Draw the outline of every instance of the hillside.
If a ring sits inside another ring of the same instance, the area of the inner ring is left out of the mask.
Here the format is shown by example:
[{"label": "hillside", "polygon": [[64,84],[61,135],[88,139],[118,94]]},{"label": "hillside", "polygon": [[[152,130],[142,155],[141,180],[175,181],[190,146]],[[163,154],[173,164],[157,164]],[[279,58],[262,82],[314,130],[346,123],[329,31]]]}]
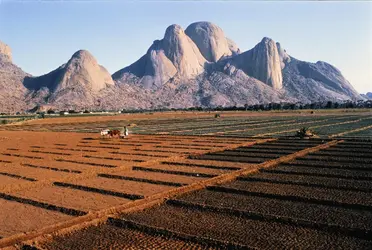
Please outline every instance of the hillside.
[{"label": "hillside", "polygon": [[208,22],[197,22],[189,25],[185,30],[175,23],[167,28],[162,39],[154,41],[145,54],[132,64],[117,71],[111,76],[105,68],[101,66],[90,52],[83,50],[75,52],[67,63],[44,75],[36,77],[29,75],[13,64],[9,46],[0,42],[0,102],[3,112],[26,110],[36,105],[51,105],[59,109],[96,109],[183,108],[195,106],[213,107],[276,102],[301,102],[305,103],[328,100],[338,101],[363,99],[337,68],[325,62],[312,63],[299,60],[288,54],[281,44],[266,36],[251,50],[242,52],[237,44],[225,36],[223,30],[216,25]]}]

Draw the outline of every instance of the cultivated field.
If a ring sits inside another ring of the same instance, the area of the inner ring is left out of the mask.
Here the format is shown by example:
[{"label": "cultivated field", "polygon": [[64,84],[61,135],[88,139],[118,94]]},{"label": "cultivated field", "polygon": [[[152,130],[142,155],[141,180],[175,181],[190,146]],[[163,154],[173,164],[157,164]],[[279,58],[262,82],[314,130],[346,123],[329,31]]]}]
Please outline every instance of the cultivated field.
[{"label": "cultivated field", "polygon": [[[19,248],[31,246],[41,249],[151,249],[280,248],[325,248],[366,249],[372,248],[372,115],[367,112],[344,113],[340,112],[313,114],[307,113],[258,113],[240,112],[222,113],[220,118],[214,118],[214,113],[180,113],[62,118],[35,120],[19,124],[0,126],[0,247]],[[131,123],[129,139],[101,138],[98,132],[104,128],[119,128]],[[310,127],[321,138],[306,140],[292,138],[300,127]]]}]

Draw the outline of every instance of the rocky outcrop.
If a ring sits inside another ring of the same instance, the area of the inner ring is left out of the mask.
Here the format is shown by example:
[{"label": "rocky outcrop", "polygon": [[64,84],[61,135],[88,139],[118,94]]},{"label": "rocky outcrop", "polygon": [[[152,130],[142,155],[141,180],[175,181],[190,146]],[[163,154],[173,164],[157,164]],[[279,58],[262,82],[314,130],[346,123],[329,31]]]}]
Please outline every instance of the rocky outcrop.
[{"label": "rocky outcrop", "polygon": [[361,97],[368,100],[372,100],[372,92],[368,92],[365,94],[361,94]]},{"label": "rocky outcrop", "polygon": [[239,69],[243,70],[246,74],[259,80],[265,83],[274,89],[279,91],[282,87],[282,76],[280,60],[278,49],[275,42],[271,39],[266,37],[252,49],[241,54],[226,60],[226,62],[234,66]]},{"label": "rocky outcrop", "polygon": [[11,48],[6,44],[0,41],[0,60],[5,61],[13,62],[12,61],[12,57]]},{"label": "rocky outcrop", "polygon": [[198,75],[204,71],[204,67],[206,62],[205,58],[202,56],[199,50],[193,42],[185,33],[183,29],[178,25],[170,25],[166,30],[165,35],[163,39],[163,46],[165,55],[169,58],[177,70],[179,76],[185,78],[189,78],[194,77]]},{"label": "rocky outcrop", "polygon": [[177,69],[170,60],[166,56],[162,47],[162,41],[156,40],[153,44],[148,50],[146,54],[137,61],[131,65],[113,74],[112,78],[119,82],[128,82],[127,79],[133,77],[137,79],[136,83],[148,89],[156,89],[160,87],[171,78],[177,74]]},{"label": "rocky outcrop", "polygon": [[175,77],[185,79],[189,79],[195,77],[203,72],[206,61],[196,46],[179,25],[172,25],[167,28],[163,39],[154,41],[153,45],[148,49],[147,53],[136,62],[129,66],[113,74],[113,78],[115,81],[122,82],[132,75],[138,78],[137,82],[146,88],[156,89],[161,87],[166,82]]},{"label": "rocky outcrop", "polygon": [[226,38],[224,33],[222,29],[216,25],[209,22],[197,22],[191,24],[186,28],[185,32],[193,41],[196,44],[204,58],[210,62],[216,62],[222,58],[227,57],[238,54],[239,50],[236,44],[231,40]]},{"label": "rocky outcrop", "polygon": [[23,82],[24,78],[29,75],[16,65],[12,63],[12,56],[10,47],[0,41],[0,112],[6,112],[10,111],[14,112],[26,110],[28,106],[25,100],[28,90],[24,87]]},{"label": "rocky outcrop", "polygon": [[290,62],[290,57],[287,53],[286,50],[281,47],[280,43],[277,42],[276,44],[278,51],[280,60],[281,68],[282,69],[284,69],[285,65],[286,64]]},{"label": "rocky outcrop", "polygon": [[132,64],[116,72],[111,77],[105,68],[99,65],[96,60],[89,52],[82,50],[75,53],[68,62],[50,73],[37,77],[32,77],[13,64],[10,47],[0,42],[0,112],[25,110],[37,106],[53,105],[57,109],[121,109],[182,108],[200,106],[206,107],[227,106],[242,106],[246,104],[254,104],[276,102],[306,102],[356,100],[363,98],[333,65],[323,62],[311,63],[295,59],[286,52],[281,45],[268,38],[264,38],[252,49],[241,53],[236,44],[225,36],[221,28],[208,22],[198,22],[190,25],[185,31],[178,25],[172,25],[167,28],[163,39],[154,41],[144,56]]},{"label": "rocky outcrop", "polygon": [[228,43],[229,48],[232,53],[231,56],[233,56],[237,55],[241,53],[240,49],[235,42],[228,38],[226,38],[226,39]]},{"label": "rocky outcrop", "polygon": [[287,63],[283,71],[284,87],[287,93],[291,96],[295,97],[303,102],[313,102],[321,100],[330,100],[334,101],[351,100],[357,100],[361,99],[359,94],[347,80],[343,76],[339,70],[333,66],[327,63],[319,61],[315,63],[304,62],[291,57],[289,63]]},{"label": "rocky outcrop", "polygon": [[46,89],[48,90],[48,95],[43,97],[52,103],[67,102],[73,106],[79,106],[81,103],[84,107],[84,102],[88,106],[93,104],[96,96],[100,90],[104,89],[109,86],[113,86],[114,82],[109,73],[104,67],[98,64],[96,60],[88,51],[80,50],[73,54],[73,55],[69,61],[55,70],[45,75],[38,77],[26,77],[23,84],[30,90],[37,95],[41,92],[45,93]]}]

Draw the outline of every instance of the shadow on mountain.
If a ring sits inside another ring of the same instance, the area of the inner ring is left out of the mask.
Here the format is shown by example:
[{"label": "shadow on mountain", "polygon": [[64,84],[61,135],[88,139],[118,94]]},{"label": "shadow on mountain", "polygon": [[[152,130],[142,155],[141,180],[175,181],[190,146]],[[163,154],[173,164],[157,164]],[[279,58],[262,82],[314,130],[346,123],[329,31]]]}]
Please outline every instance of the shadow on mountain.
[{"label": "shadow on mountain", "polygon": [[23,85],[28,89],[32,91],[37,91],[43,88],[47,88],[51,91],[55,90],[58,84],[60,78],[62,74],[61,73],[61,69],[59,68],[47,74],[37,77],[33,77],[27,76],[23,81]]}]

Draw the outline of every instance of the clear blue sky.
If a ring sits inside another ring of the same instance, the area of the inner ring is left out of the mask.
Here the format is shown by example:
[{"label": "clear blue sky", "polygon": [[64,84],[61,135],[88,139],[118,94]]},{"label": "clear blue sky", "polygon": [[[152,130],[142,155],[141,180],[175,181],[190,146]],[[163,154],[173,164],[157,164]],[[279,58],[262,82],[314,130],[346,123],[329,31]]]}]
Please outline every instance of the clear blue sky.
[{"label": "clear blue sky", "polygon": [[12,47],[14,62],[27,72],[36,75],[44,74],[58,67],[69,59],[74,52],[80,49],[87,49],[97,58],[98,62],[104,66],[112,73],[130,64],[142,56],[155,39],[161,39],[167,26],[176,23],[185,28],[192,22],[205,20],[213,22],[221,27],[227,36],[236,42],[242,51],[250,49],[265,36],[280,42],[290,55],[299,59],[312,62],[320,60],[328,62],[339,68],[344,75],[355,87],[360,92],[372,91],[372,2],[328,2],[318,1],[308,2],[284,1],[258,2],[236,1],[175,1],[111,1],[67,0],[63,1],[44,0],[0,0],[0,39]]}]

